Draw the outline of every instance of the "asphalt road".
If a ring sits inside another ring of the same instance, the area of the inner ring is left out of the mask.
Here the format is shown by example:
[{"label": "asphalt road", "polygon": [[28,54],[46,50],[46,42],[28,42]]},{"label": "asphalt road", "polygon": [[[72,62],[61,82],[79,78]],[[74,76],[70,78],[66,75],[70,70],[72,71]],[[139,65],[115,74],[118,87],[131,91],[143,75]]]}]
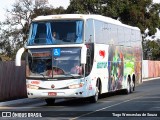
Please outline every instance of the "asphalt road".
[{"label": "asphalt road", "polygon": [[[97,103],[89,103],[87,100],[83,99],[61,100],[57,100],[57,101],[54,106],[47,106],[44,100],[39,100],[39,102],[33,102],[24,104],[20,104],[8,106],[0,107],[0,111],[4,111],[11,112],[12,116],[12,118],[7,117],[3,118],[0,118],[0,120],[2,119],[6,120],[19,119],[17,120],[23,119],[21,120],[27,119],[31,120],[33,119],[42,120],[40,119],[49,120],[64,120],[68,119],[72,120],[77,119],[84,120],[82,119],[88,120],[92,119],[93,120],[107,120],[105,119],[114,120],[145,120],[143,119],[150,120],[160,120],[160,79],[156,79],[158,80],[155,80],[144,82],[140,85],[136,87],[136,91],[128,95],[126,95],[121,92],[111,93],[102,95]],[[35,115],[36,117],[36,115],[40,117],[42,116],[42,118],[33,118],[31,117]],[[16,115],[20,115],[17,119]],[[27,117],[30,116],[30,118],[24,118]]]}]

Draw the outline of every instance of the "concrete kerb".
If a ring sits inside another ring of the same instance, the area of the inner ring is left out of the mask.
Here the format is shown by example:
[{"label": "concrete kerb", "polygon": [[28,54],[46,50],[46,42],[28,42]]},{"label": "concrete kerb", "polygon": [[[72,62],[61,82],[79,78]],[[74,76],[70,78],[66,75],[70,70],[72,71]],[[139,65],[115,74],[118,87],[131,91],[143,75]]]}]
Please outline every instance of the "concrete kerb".
[{"label": "concrete kerb", "polygon": [[153,80],[160,79],[160,77],[155,77],[157,78],[143,78],[142,82],[150,81]]}]

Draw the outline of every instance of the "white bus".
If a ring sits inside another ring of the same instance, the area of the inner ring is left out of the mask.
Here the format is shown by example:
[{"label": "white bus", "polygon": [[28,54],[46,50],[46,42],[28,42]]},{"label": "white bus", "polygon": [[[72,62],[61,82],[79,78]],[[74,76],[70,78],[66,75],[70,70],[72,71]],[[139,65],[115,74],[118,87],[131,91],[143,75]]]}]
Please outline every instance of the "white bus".
[{"label": "white bus", "polygon": [[68,14],[59,15],[39,16],[34,19],[31,24],[30,33],[27,41],[23,48],[19,49],[16,56],[16,66],[21,66],[21,57],[24,52],[26,53],[26,81],[27,93],[29,98],[41,98],[46,100],[47,104],[54,104],[56,98],[89,98],[90,102],[97,102],[99,95],[105,93],[123,89],[127,94],[135,90],[135,84],[141,82],[142,76],[142,46],[141,44],[142,40],[141,33],[139,28],[130,26],[123,24],[119,21],[106,17],[99,15]]}]

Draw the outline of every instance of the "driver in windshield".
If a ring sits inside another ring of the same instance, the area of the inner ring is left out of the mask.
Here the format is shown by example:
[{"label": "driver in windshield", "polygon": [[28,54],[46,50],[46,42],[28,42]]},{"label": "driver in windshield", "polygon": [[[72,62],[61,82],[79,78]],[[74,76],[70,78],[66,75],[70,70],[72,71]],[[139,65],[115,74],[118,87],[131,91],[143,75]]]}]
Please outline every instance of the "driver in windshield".
[{"label": "driver in windshield", "polygon": [[[64,71],[63,70],[59,68],[53,67],[53,76],[56,75],[63,75],[64,73]],[[47,75],[50,77],[52,77],[52,70],[48,70]]]},{"label": "driver in windshield", "polygon": [[71,69],[71,73],[76,74],[82,75],[82,66],[79,65],[78,62],[75,62],[73,68]]},{"label": "driver in windshield", "polygon": [[41,59],[37,59],[36,61],[35,59],[34,67],[33,68],[34,72],[41,73],[45,71],[46,70],[45,61]]},{"label": "driver in windshield", "polygon": [[52,38],[53,36],[53,40],[55,40],[59,39],[59,37],[58,33],[54,32],[53,31]]}]

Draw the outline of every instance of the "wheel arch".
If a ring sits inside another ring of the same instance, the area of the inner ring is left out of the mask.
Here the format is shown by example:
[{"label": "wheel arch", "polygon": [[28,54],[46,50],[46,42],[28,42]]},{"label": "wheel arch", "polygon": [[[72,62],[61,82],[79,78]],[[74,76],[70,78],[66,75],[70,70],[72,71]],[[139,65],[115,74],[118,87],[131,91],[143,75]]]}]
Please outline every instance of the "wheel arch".
[{"label": "wheel arch", "polygon": [[132,81],[135,82],[136,81],[136,77],[135,74],[132,74]]},{"label": "wheel arch", "polygon": [[131,76],[132,75],[128,74],[127,79],[127,81],[131,82]]}]

